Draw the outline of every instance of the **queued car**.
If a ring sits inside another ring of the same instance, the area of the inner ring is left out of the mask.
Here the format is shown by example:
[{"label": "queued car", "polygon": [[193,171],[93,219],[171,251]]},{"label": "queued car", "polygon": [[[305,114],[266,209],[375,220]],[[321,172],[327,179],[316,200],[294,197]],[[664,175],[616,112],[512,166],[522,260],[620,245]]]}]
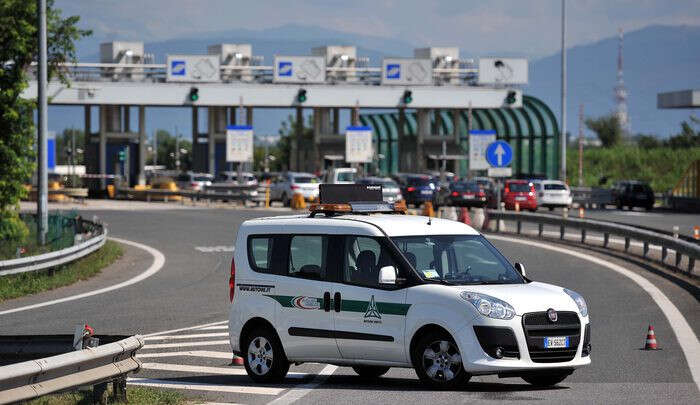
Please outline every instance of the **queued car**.
[{"label": "queued car", "polygon": [[497,194],[496,186],[492,179],[487,177],[474,177],[473,180],[483,189],[486,194],[487,200],[487,208],[498,208],[497,203],[496,192]]},{"label": "queued car", "polygon": [[616,182],[613,186],[612,191],[612,200],[619,210],[624,208],[622,207],[627,207],[632,210],[635,207],[640,207],[648,210],[652,209],[655,201],[655,197],[652,189],[648,184],[640,181],[630,180]]},{"label": "queued car", "polygon": [[301,194],[305,200],[314,200],[318,199],[319,193],[319,186],[320,182],[318,178],[311,173],[297,172],[286,172],[276,179],[270,186],[270,201],[281,201],[284,206],[290,206],[292,197],[296,193]]},{"label": "queued car", "polygon": [[538,206],[548,208],[550,211],[558,207],[565,207],[570,208],[573,200],[570,189],[564,182],[557,180],[534,180],[532,183],[537,194],[537,200]]},{"label": "queued car", "polygon": [[485,191],[474,181],[458,181],[450,184],[449,188],[449,192],[445,200],[445,205],[452,206],[477,207],[482,208],[487,205],[487,196]]},{"label": "queued car", "polygon": [[324,183],[333,184],[354,184],[357,174],[357,169],[348,167],[346,168],[334,168],[327,171],[324,177]]},{"label": "queued car", "polygon": [[[216,177],[215,181],[218,183],[234,183],[239,184],[238,172],[234,171],[224,171],[219,173]],[[242,185],[251,186],[258,186],[258,181],[254,174],[250,172],[242,172]]]},{"label": "queued car", "polygon": [[315,205],[311,214],[246,220],[238,229],[228,283],[230,303],[228,335],[232,352],[242,357],[246,373],[256,384],[282,383],[292,364],[315,362],[351,367],[362,379],[374,382],[392,368],[413,368],[422,384],[439,389],[463,389],[472,376],[519,377],[537,387],[554,386],[591,361],[591,315],[583,296],[567,288],[529,279],[521,262],[512,264],[486,237],[464,223],[445,219],[405,215],[405,204],[383,204],[381,197],[353,189],[358,205],[352,202]]},{"label": "queued car", "polygon": [[175,179],[175,182],[178,188],[183,190],[187,190],[202,191],[208,186],[212,185],[214,180],[214,176],[207,173],[203,173],[187,172],[179,174]]},{"label": "queued car", "polygon": [[378,184],[382,186],[382,192],[383,200],[386,202],[392,203],[403,199],[399,185],[395,181],[390,178],[386,177],[366,177],[357,180],[355,184]]},{"label": "queued car", "polygon": [[517,203],[520,210],[525,210],[536,211],[538,204],[534,185],[526,180],[506,180],[505,183],[502,196],[503,196],[502,200],[505,204],[505,208],[509,210],[514,210]]},{"label": "queued car", "polygon": [[407,204],[420,205],[428,201],[434,202],[436,195],[437,188],[431,176],[419,174],[410,174],[402,177],[401,192]]}]

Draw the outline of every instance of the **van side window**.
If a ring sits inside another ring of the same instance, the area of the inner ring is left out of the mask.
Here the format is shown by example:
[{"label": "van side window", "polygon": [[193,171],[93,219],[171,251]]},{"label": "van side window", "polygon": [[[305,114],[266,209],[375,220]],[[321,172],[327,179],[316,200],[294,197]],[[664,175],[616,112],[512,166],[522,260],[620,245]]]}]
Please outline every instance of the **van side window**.
[{"label": "van side window", "polygon": [[381,246],[378,240],[368,237],[363,237],[347,236],[345,239],[345,262],[343,268],[343,281],[347,283],[372,288],[379,288],[378,279],[380,267],[389,266],[393,266],[399,270],[399,267],[393,258],[389,250]]},{"label": "van side window", "polygon": [[251,268],[256,272],[267,273],[273,273],[273,252],[275,247],[275,243],[280,239],[273,236],[253,236],[249,238],[248,245],[248,255]]},{"label": "van side window", "polygon": [[288,275],[298,277],[319,280],[325,280],[326,276],[326,257],[325,257],[328,238],[324,236],[314,235],[296,235],[291,238],[288,266]]}]

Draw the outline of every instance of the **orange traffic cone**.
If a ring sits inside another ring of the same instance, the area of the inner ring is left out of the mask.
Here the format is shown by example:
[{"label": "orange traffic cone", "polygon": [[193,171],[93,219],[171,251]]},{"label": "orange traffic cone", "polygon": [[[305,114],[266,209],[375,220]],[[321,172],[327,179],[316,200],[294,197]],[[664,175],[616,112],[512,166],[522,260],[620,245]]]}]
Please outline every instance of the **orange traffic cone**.
[{"label": "orange traffic cone", "polygon": [[244,360],[243,358],[239,356],[233,355],[232,361],[232,365],[236,365],[239,366],[244,364]]},{"label": "orange traffic cone", "polygon": [[462,222],[467,225],[471,225],[472,224],[470,216],[469,211],[466,207],[462,207],[461,210],[461,222]]},{"label": "orange traffic cone", "polygon": [[658,349],[654,329],[652,325],[649,325],[645,345],[645,350],[656,350]]}]

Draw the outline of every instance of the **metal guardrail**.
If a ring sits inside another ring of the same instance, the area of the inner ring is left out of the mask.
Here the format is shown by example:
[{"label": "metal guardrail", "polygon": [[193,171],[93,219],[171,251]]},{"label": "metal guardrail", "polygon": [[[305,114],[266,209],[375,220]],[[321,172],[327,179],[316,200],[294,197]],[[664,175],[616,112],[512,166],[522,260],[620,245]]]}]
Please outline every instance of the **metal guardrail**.
[{"label": "metal guardrail", "polygon": [[614,203],[612,196],[612,191],[608,189],[596,187],[570,187],[573,202],[586,207],[590,207],[593,205],[603,209],[605,205]]},{"label": "metal guardrail", "polygon": [[566,227],[581,230],[581,243],[585,243],[588,232],[597,232],[603,234],[603,247],[608,248],[611,234],[624,238],[624,250],[628,252],[631,240],[640,241],[643,247],[643,256],[647,259],[650,245],[661,246],[661,262],[666,263],[669,250],[675,251],[675,268],[682,271],[681,264],[683,256],[688,257],[686,273],[691,276],[695,276],[694,271],[695,261],[700,259],[700,244],[676,238],[657,232],[628,225],[584,218],[567,218],[546,214],[501,211],[497,210],[488,210],[489,220],[495,220],[496,231],[500,232],[500,220],[516,221],[516,233],[522,233],[522,222],[538,224],[538,236],[543,237],[543,229],[545,225],[559,226],[560,239],[564,239]]},{"label": "metal guardrail", "polygon": [[125,384],[125,377],[127,373],[137,371],[140,367],[140,362],[136,359],[135,354],[144,344],[143,338],[139,336],[133,336],[116,342],[96,347],[66,353],[44,358],[17,363],[0,367],[0,404],[8,404],[27,400],[49,394],[81,386],[98,384],[106,382],[119,380],[119,384]]},{"label": "metal guardrail", "polygon": [[201,200],[230,201],[248,201],[257,202],[264,201],[265,197],[265,190],[264,186],[240,186],[229,185],[225,186],[207,186],[204,191],[192,190],[183,190],[149,189],[139,190],[132,188],[121,188],[117,189],[118,195],[141,199],[149,202],[156,197],[166,200],[170,197],[184,197],[189,198],[195,201]]},{"label": "metal guardrail", "polygon": [[[89,239],[76,245],[59,250],[43,254],[20,258],[0,261],[0,277],[8,275],[41,270],[54,267],[65,264],[85,256],[95,251],[103,246],[106,240],[107,234],[107,230],[103,225],[89,221],[82,220],[82,222],[87,223],[97,234]],[[80,228],[85,226],[81,223]]]}]

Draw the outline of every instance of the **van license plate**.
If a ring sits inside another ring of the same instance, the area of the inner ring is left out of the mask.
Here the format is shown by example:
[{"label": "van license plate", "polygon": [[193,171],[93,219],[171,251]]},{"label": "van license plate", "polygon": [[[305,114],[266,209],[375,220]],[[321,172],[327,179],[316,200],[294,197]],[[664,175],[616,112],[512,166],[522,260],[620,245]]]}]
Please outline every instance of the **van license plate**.
[{"label": "van license plate", "polygon": [[515,200],[518,201],[526,201],[526,197],[515,197]]},{"label": "van license plate", "polygon": [[565,348],[569,347],[569,336],[558,336],[556,337],[545,337],[544,342],[544,349]]},{"label": "van license plate", "polygon": [[432,193],[432,191],[430,190],[422,190],[421,193],[421,195],[431,195]]}]

